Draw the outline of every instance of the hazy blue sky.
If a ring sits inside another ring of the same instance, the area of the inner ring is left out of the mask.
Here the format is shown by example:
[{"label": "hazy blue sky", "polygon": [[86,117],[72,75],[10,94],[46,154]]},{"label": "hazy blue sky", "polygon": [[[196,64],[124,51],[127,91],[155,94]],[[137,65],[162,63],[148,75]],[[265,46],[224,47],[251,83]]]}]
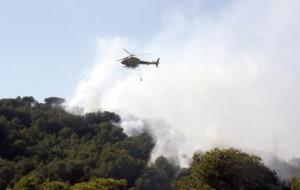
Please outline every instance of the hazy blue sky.
[{"label": "hazy blue sky", "polygon": [[[91,0],[86,1],[80,0],[51,0],[46,1],[34,0],[9,0],[11,1],[0,0],[0,83],[1,89],[0,94],[0,98],[31,95],[40,100],[48,96],[60,96],[68,98],[73,94],[77,83],[82,72],[88,65],[92,63],[95,57],[96,45],[99,38],[115,36],[120,36],[141,41],[149,39],[158,31],[165,13],[169,11],[176,6],[190,6],[198,1],[190,0],[185,1],[169,0],[130,0],[126,1],[122,0],[109,0],[111,1]],[[202,1],[204,8],[208,8],[218,5],[221,1]]]},{"label": "hazy blue sky", "polygon": [[149,34],[154,32],[159,23],[159,18],[163,8],[168,5],[162,4],[156,7],[157,1],[151,1],[151,3],[142,3],[138,0],[125,2],[126,1],[100,1],[96,0],[86,1],[60,0],[42,1],[38,0],[20,1],[0,1],[0,63],[1,67],[0,72],[1,97],[11,97],[28,95],[32,95],[40,99],[46,96],[69,96],[73,91],[76,85],[78,77],[85,66],[93,61],[95,48],[97,39],[106,36],[121,35],[138,38],[147,38]]},{"label": "hazy blue sky", "polygon": [[116,36],[120,36],[141,41],[151,38],[159,29],[163,15],[175,6],[188,6],[196,1],[189,0],[184,2],[167,0],[153,0],[149,1],[143,0],[131,0],[127,1],[119,0],[104,1],[96,0],[81,1],[67,0],[53,0],[49,1],[31,0],[14,0],[8,1],[0,0],[0,86],[2,87],[0,93],[0,98],[30,95],[34,96],[39,99],[49,96],[57,96],[70,97],[73,93],[83,69],[89,64],[93,62],[96,46],[97,39],[104,37]]}]

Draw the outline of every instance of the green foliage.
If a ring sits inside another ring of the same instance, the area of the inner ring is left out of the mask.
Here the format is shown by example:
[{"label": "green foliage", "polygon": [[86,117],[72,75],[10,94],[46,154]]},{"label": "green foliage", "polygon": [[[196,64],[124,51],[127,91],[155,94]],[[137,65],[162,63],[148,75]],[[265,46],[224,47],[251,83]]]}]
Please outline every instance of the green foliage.
[{"label": "green foliage", "polygon": [[4,189],[9,186],[13,185],[13,183],[12,179],[13,179],[15,174],[14,173],[14,167],[13,162],[8,161],[0,158],[0,189]]},{"label": "green foliage", "polygon": [[88,168],[87,168],[85,163],[81,160],[54,160],[49,163],[42,172],[39,173],[44,176],[45,179],[46,177],[51,180],[59,180],[73,184],[79,181],[85,181],[89,179],[89,173]]},{"label": "green foliage", "polygon": [[[4,189],[12,186],[16,188],[28,188],[35,183],[36,177],[43,182],[48,181],[61,181],[71,185],[79,182],[86,181],[96,177],[126,179],[132,187],[135,181],[146,166],[150,153],[154,145],[149,135],[143,134],[133,137],[128,137],[118,125],[120,117],[112,112],[103,112],[89,113],[85,115],[74,115],[66,112],[60,105],[65,100],[55,97],[45,99],[45,104],[39,103],[31,97],[27,97],[21,98],[19,97],[15,99],[4,99],[0,100],[0,189]],[[60,184],[49,184],[56,187]],[[34,173],[35,177],[27,175]]]},{"label": "green foliage", "polygon": [[120,180],[108,178],[100,178],[90,181],[77,183],[72,186],[68,185],[67,183],[56,181],[47,181],[43,182],[39,177],[33,175],[29,175],[21,178],[15,185],[13,189],[14,190],[127,190],[127,183],[125,179]]},{"label": "green foliage", "polygon": [[108,178],[109,179],[100,178],[89,182],[83,182],[75,184],[71,189],[74,190],[126,190],[127,188],[127,184],[126,180],[119,180]]},{"label": "green foliage", "polygon": [[190,176],[183,179],[179,184],[182,186],[189,183],[185,182],[188,181],[195,182],[195,185],[200,182],[203,184],[206,184],[213,188],[218,189],[231,190],[240,189],[249,190],[254,189],[258,190],[277,189],[278,187],[278,183],[276,173],[270,170],[265,166],[264,166],[259,157],[251,155],[244,153],[239,150],[231,148],[229,149],[220,149],[216,148],[202,155],[195,155],[193,159]]},{"label": "green foliage", "polygon": [[15,185],[13,189],[14,190],[43,190],[41,189],[42,181],[37,176],[31,175],[27,175],[29,176],[25,176],[20,179]]},{"label": "green foliage", "polygon": [[56,181],[52,181],[52,182],[47,181],[42,184],[41,185],[41,189],[44,190],[70,190],[70,186],[68,184],[61,182]]},{"label": "green foliage", "polygon": [[291,190],[300,190],[300,181],[297,177],[293,177],[291,180]]},{"label": "green foliage", "polygon": [[[82,115],[74,115],[66,112],[61,106],[64,100],[56,97],[45,98],[45,103],[39,103],[32,97],[19,97],[15,99],[0,99],[0,189],[27,190],[95,190],[147,190],[210,190],[215,189],[230,190],[240,189],[247,190],[254,189],[259,190],[278,189],[276,174],[264,166],[258,157],[247,154],[235,149],[214,149],[202,155],[195,154],[191,167],[186,170],[182,170],[161,156],[153,164],[147,165],[154,143],[151,137],[146,132],[129,138],[119,126],[120,116],[110,112],[99,112]],[[293,178],[291,184],[293,189],[299,189],[299,179]]]},{"label": "green foliage", "polygon": [[130,186],[132,186],[133,185],[135,180],[140,174],[146,163],[142,161],[133,157],[124,149],[123,149],[116,147],[110,147],[103,150],[100,156],[100,159],[99,176],[105,177],[109,177],[122,179],[122,178],[127,180]]},{"label": "green foliage", "polygon": [[197,179],[195,176],[191,175],[187,176],[185,176],[180,178],[176,185],[177,185],[178,190],[214,190],[208,185],[203,183],[202,180]]},{"label": "green foliage", "polygon": [[135,189],[138,190],[172,190],[172,183],[176,178],[177,173],[179,169],[178,167],[170,163],[167,159],[163,157],[159,157],[151,166],[147,168],[141,176],[142,177],[138,178],[135,184]]}]

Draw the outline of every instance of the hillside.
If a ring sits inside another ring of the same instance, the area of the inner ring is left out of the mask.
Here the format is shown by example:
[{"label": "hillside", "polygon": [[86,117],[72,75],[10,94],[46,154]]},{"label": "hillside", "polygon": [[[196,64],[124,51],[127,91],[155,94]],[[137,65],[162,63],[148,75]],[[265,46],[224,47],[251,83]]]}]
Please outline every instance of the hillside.
[{"label": "hillside", "polygon": [[127,189],[143,190],[202,189],[237,189],[243,188],[248,189],[277,189],[281,186],[275,173],[264,166],[259,157],[253,156],[234,149],[214,149],[202,155],[195,154],[190,168],[184,169],[180,168],[163,157],[159,157],[154,163],[148,164],[151,152],[155,144],[152,138],[146,132],[130,137],[125,134],[119,124],[121,119],[117,114],[105,111],[104,112],[88,113],[84,115],[74,115],[67,112],[62,108],[63,99],[54,97],[45,99],[45,103],[40,103],[32,97],[19,97],[15,99],[0,99],[0,189],[44,189],[51,190],[68,189],[85,190],[102,189],[106,190]]},{"label": "hillside", "polygon": [[7,186],[11,186],[24,176],[31,175],[35,175],[42,179],[47,179],[50,181],[62,181],[72,184],[83,181],[87,181],[93,177],[117,178],[126,179],[129,185],[132,186],[135,180],[140,176],[142,171],[146,166],[151,150],[154,145],[150,136],[146,134],[141,134],[134,137],[128,137],[117,124],[120,120],[119,116],[113,113],[105,112],[90,113],[82,116],[69,114],[58,105],[63,102],[55,101],[50,101],[43,103],[39,103],[31,97],[24,97],[15,99],[4,99],[0,101],[0,154],[1,158],[0,163],[1,189]]}]

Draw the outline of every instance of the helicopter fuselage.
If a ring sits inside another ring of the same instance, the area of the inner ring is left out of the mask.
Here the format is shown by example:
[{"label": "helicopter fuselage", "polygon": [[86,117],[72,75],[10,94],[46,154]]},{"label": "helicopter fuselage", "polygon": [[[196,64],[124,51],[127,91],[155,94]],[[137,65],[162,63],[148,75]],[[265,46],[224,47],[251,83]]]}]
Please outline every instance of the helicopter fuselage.
[{"label": "helicopter fuselage", "polygon": [[135,68],[138,67],[139,63],[140,63],[140,59],[139,59],[135,57],[131,57],[127,58],[121,61],[121,65],[122,64],[127,67],[131,68]]}]

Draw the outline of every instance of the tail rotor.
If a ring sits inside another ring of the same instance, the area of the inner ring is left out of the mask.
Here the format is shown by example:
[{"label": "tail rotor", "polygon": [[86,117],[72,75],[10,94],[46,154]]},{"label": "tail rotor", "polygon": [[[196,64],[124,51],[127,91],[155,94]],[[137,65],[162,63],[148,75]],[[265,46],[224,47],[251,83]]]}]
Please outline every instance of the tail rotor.
[{"label": "tail rotor", "polygon": [[158,67],[159,62],[160,58],[159,57],[155,63],[156,67]]}]

